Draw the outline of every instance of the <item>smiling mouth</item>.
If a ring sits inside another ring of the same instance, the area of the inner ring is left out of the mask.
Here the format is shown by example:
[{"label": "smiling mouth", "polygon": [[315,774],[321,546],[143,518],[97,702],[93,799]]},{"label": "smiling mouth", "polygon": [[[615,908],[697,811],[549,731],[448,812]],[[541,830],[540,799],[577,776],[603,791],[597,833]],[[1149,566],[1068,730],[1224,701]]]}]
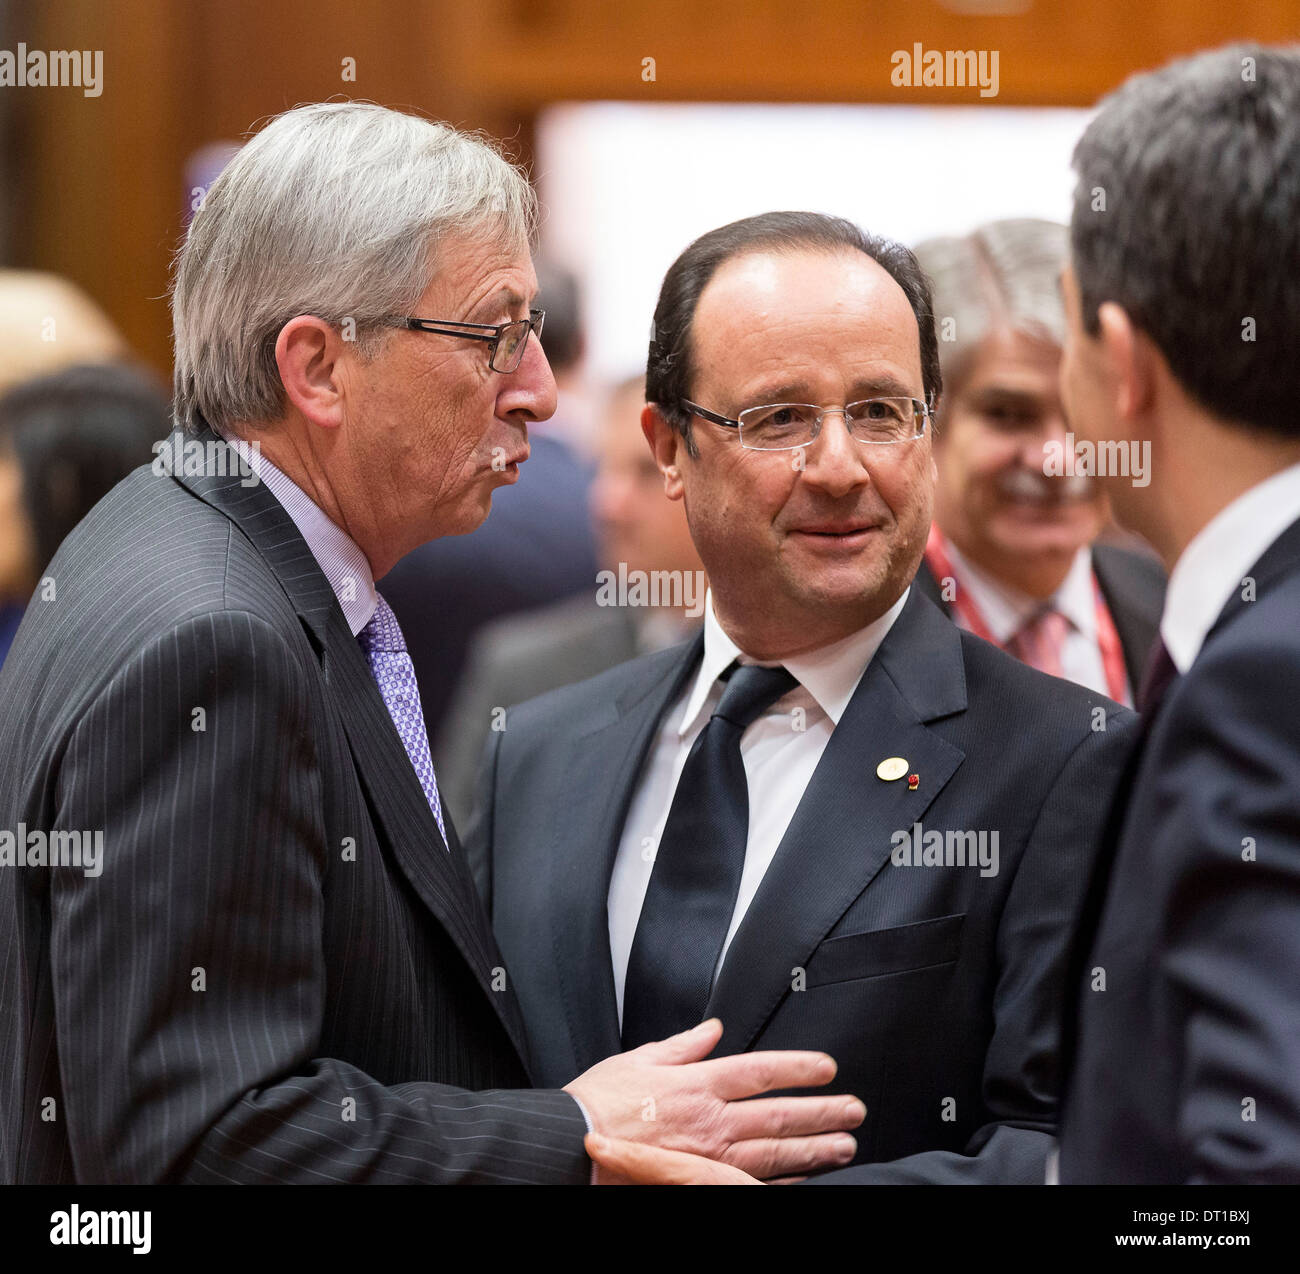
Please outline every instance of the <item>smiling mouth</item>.
[{"label": "smiling mouth", "polygon": [[868,537],[880,528],[872,525],[838,527],[796,528],[793,533],[806,538],[809,542],[824,544],[830,546],[844,546],[853,547],[865,542]]}]

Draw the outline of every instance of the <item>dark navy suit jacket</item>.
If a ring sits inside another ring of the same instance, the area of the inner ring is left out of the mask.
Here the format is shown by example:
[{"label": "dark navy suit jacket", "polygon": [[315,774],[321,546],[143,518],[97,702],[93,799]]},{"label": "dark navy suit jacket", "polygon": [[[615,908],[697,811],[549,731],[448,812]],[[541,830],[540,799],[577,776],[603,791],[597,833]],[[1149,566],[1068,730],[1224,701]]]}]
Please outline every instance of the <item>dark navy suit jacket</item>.
[{"label": "dark navy suit jacket", "polygon": [[[1103,819],[1130,747],[1134,714],[1083,688],[1042,674],[956,627],[915,588],[836,727],[780,847],[727,953],[706,1011],[725,1023],[720,1054],[771,1048],[824,1049],[840,1063],[831,1090],[856,1094],[867,1105],[856,1166],[826,1179],[872,1181],[993,1181],[1042,1183],[1059,1101],[1058,1041],[1066,957]],[[506,729],[493,735],[486,763],[484,797],[465,840],[517,989],[538,1082],[563,1083],[620,1046],[607,920],[607,892],[628,805],[664,713],[699,666],[701,638],[507,710]],[[894,834],[917,823],[927,830],[999,834],[999,864],[995,876],[971,867],[894,865]],[[920,779],[917,790],[876,777],[879,761],[903,756]]]},{"label": "dark navy suit jacket", "polygon": [[1062,1132],[1060,1175],[1063,1183],[1300,1182],[1300,522],[1281,535],[1248,574],[1255,584],[1254,600],[1234,594],[1186,674],[1174,681],[1153,716],[1128,792],[1121,795],[1095,885],[1093,917],[1082,935],[1078,972],[1078,1032]]}]

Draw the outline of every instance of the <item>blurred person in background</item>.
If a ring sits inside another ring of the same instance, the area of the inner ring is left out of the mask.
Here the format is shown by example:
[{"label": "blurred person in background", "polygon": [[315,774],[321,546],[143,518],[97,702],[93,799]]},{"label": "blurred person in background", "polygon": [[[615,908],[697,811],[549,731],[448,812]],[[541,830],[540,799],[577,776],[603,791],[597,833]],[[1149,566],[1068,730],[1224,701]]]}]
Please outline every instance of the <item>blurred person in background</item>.
[{"label": "blurred person in background", "polygon": [[[73,365],[106,363],[128,355],[126,343],[103,312],[78,286],[56,275],[37,271],[0,269],[0,393],[23,382]],[[33,506],[43,501],[34,476],[25,483],[23,471],[12,451],[0,444],[0,663],[9,648],[40,569],[53,553],[41,557],[33,545]],[[64,529],[69,529],[89,507],[87,503]]]},{"label": "blurred person in background", "polygon": [[587,678],[648,651],[661,649],[692,636],[698,627],[705,588],[702,569],[681,504],[665,498],[661,476],[639,426],[644,402],[644,376],[632,377],[615,388],[603,414],[600,436],[601,451],[590,495],[602,570],[627,575],[669,572],[668,580],[681,580],[681,591],[665,598],[684,605],[604,605],[594,577],[585,593],[543,609],[500,620],[483,628],[472,643],[461,685],[443,727],[435,758],[444,800],[458,819],[469,815],[484,742],[505,708],[550,690]]},{"label": "blurred person in background", "polygon": [[1091,475],[1048,476],[1048,443],[1070,449],[1058,380],[1066,326],[1058,280],[1067,255],[1066,228],[1049,220],[1013,219],[989,223],[965,237],[931,239],[914,249],[934,286],[934,311],[946,390],[933,439],[938,471],[934,523],[916,583],[959,624],[1042,671],[1067,678],[1130,706],[1157,629],[1164,594],[1164,575],[1155,559],[1120,547],[1093,544],[1109,518],[1103,486]]},{"label": "blurred person in background", "polygon": [[22,383],[0,396],[0,664],[4,659],[32,593],[65,536],[112,487],[136,467],[151,460],[151,444],[170,432],[170,402],[160,386],[147,373],[125,365],[93,365],[72,368]]},{"label": "blurred person in background", "polygon": [[2,269],[0,273],[0,393],[14,384],[69,366],[116,361],[130,355],[126,343],[100,308],[73,283],[56,275],[35,271]]},{"label": "blurred person in background", "polygon": [[540,341],[557,380],[557,422],[529,426],[529,461],[520,468],[518,484],[497,491],[491,518],[470,535],[447,536],[422,545],[397,564],[386,580],[385,592],[407,638],[418,681],[428,737],[436,739],[461,678],[472,637],[485,623],[590,591],[597,569],[595,541],[588,506],[591,469],[567,441],[565,398],[584,353],[579,293],[573,276],[541,261],[537,268],[539,291],[536,306],[547,313]]}]

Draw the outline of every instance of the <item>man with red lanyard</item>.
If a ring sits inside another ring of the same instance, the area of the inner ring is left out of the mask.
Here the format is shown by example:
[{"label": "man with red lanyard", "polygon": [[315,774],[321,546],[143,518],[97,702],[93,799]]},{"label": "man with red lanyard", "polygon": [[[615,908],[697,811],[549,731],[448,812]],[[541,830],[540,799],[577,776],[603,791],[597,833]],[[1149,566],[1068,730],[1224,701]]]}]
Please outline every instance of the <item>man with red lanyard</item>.
[{"label": "man with red lanyard", "polygon": [[1066,256],[1065,228],[1052,222],[1024,219],[990,223],[963,238],[930,240],[915,250],[934,283],[934,309],[946,390],[933,438],[938,473],[934,521],[916,582],[961,626],[1044,672],[1077,682],[1130,706],[1160,619],[1164,577],[1153,557],[1126,549],[1093,543],[1109,520],[1105,496],[1093,477],[1060,474],[1054,463],[1071,445],[1057,383],[1065,324],[1057,281]]}]

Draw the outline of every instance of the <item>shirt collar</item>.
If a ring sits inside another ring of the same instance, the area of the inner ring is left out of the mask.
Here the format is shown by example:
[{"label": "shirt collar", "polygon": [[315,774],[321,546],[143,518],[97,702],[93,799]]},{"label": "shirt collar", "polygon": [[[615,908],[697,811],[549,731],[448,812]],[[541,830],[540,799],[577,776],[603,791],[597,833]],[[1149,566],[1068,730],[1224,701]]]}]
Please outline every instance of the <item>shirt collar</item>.
[{"label": "shirt collar", "polygon": [[955,569],[960,572],[962,584],[968,589],[995,642],[1004,646],[1037,613],[1047,605],[1063,614],[1073,628],[1092,640],[1097,638],[1096,600],[1094,591],[1091,549],[1085,545],[1077,551],[1062,583],[1046,602],[1032,597],[996,579],[963,555],[951,541],[945,538],[945,546]]},{"label": "shirt collar", "polygon": [[1185,673],[1198,654],[1207,635],[1234,591],[1241,587],[1246,574],[1287,527],[1300,518],[1300,463],[1278,472],[1236,498],[1204,526],[1182,552],[1170,576],[1160,633],[1179,673]]},{"label": "shirt collar", "polygon": [[354,540],[326,515],[323,510],[257,448],[252,447],[247,440],[218,429],[219,434],[254,471],[292,519],[333,590],[353,635],[359,634],[372,617],[378,603],[378,596],[368,559]]},{"label": "shirt collar", "polygon": [[745,663],[763,662],[768,666],[784,666],[827,714],[833,725],[837,725],[869,663],[903,608],[910,592],[910,587],[888,611],[870,624],[844,638],[814,650],[780,661],[755,661],[745,654],[725,632],[714,613],[711,588],[706,595],[704,613],[704,654],[678,728],[679,736],[685,736],[699,717],[719,676],[737,659]]}]

